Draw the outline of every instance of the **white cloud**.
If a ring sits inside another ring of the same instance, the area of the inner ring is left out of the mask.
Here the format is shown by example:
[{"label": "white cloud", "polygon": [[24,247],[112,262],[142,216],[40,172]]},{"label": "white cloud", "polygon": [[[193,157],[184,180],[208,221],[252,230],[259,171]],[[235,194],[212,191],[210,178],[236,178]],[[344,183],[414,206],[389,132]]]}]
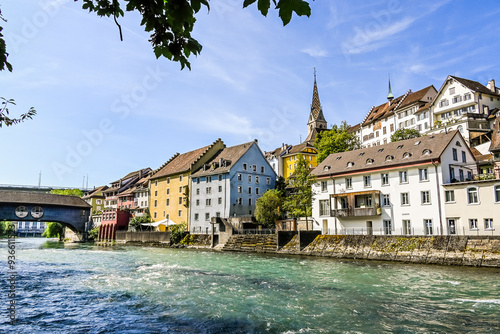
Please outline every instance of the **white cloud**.
[{"label": "white cloud", "polygon": [[307,54],[312,57],[324,57],[328,56],[328,51],[320,48],[318,47],[314,47],[312,48],[308,48],[300,50],[302,52]]}]

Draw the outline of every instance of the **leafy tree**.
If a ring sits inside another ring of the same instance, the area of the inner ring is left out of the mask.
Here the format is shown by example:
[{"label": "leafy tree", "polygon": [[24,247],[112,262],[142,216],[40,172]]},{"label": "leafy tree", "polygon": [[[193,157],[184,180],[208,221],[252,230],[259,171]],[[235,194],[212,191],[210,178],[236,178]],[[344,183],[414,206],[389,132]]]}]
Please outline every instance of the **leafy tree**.
[{"label": "leafy tree", "polygon": [[132,228],[133,228],[137,231],[138,230],[142,230],[143,228],[143,224],[151,223],[151,218],[149,214],[147,214],[143,216],[137,216],[131,219],[129,223],[129,229]]},{"label": "leafy tree", "polygon": [[83,194],[82,190],[78,189],[54,189],[49,192],[52,194],[57,194],[62,195],[73,196],[82,197],[83,195]]},{"label": "leafy tree", "polygon": [[264,193],[261,197],[256,200],[255,216],[257,220],[266,226],[270,227],[274,227],[276,220],[280,218],[280,208],[283,204],[283,194],[279,190],[275,189],[270,189]]},{"label": "leafy tree", "polygon": [[397,130],[391,135],[391,142],[395,142],[408,139],[421,137],[421,135],[419,131],[415,129],[402,128]]},{"label": "leafy tree", "polygon": [[180,242],[184,237],[187,229],[187,226],[185,222],[180,223],[182,224],[177,224],[170,227],[171,234],[170,237],[170,243],[172,244],[176,244]]},{"label": "leafy tree", "polygon": [[64,228],[62,224],[55,222],[49,222],[47,223],[46,224],[46,228],[42,235],[43,236],[49,238],[59,238],[59,241],[63,241],[64,233]]},{"label": "leafy tree", "polygon": [[[191,36],[196,20],[195,15],[203,6],[209,9],[209,0],[125,0],[124,9],[118,0],[83,0],[82,8],[95,13],[99,16],[113,17],[119,31],[120,37],[123,41],[121,26],[118,21],[119,16],[124,16],[124,10],[128,12],[138,11],[142,16],[141,24],[150,35],[150,41],[157,59],[161,56],[180,63],[181,68],[190,67],[188,59],[191,54],[198,55],[202,48],[201,44]],[[284,25],[289,23],[294,12],[300,16],[305,15],[309,17],[311,13],[309,3],[303,0],[272,0],[275,9],[279,10],[279,15]],[[0,25],[0,70],[7,69],[12,72],[12,66],[7,60],[8,55],[4,39],[1,33],[2,29]],[[258,10],[266,17],[271,5],[271,0],[243,0],[243,8],[247,7],[256,2]],[[4,20],[0,11],[0,19]]]},{"label": "leafy tree", "polygon": [[277,180],[275,185],[275,189],[279,191],[281,194],[281,196],[283,196],[285,195],[285,191],[286,189],[287,183],[284,177],[283,176],[279,176]]},{"label": "leafy tree", "polygon": [[294,174],[290,180],[289,195],[285,198],[284,205],[285,209],[295,218],[302,217],[306,217],[306,228],[309,229],[308,224],[308,217],[312,215],[312,200],[314,195],[312,190],[312,186],[315,182],[315,176],[311,174],[308,165],[308,163],[303,156],[299,153],[297,163],[297,167]]},{"label": "leafy tree", "polygon": [[92,241],[97,239],[98,238],[99,230],[99,226],[96,226],[89,230],[87,235],[88,239],[88,241]]},{"label": "leafy tree", "polygon": [[10,229],[11,231],[14,227],[14,223],[7,221],[0,221],[0,237],[4,237],[8,236],[9,232]]},{"label": "leafy tree", "polygon": [[360,140],[354,132],[349,132],[350,127],[346,121],[342,121],[341,126],[333,125],[332,130],[319,132],[315,141],[315,146],[318,150],[318,163],[322,162],[328,155],[357,149],[361,148]]},{"label": "leafy tree", "polygon": [[[23,122],[28,119],[32,119],[33,116],[36,115],[36,110],[32,106],[27,113],[21,115],[17,118],[13,118],[9,117],[9,107],[8,109],[9,104],[16,105],[14,99],[7,99],[3,97],[0,97],[2,107],[0,109],[0,129],[3,125],[7,126],[11,126]],[[0,39],[0,50],[1,48],[1,41]],[[0,29],[1,32],[1,26]],[[0,57],[1,59],[1,54]]]}]

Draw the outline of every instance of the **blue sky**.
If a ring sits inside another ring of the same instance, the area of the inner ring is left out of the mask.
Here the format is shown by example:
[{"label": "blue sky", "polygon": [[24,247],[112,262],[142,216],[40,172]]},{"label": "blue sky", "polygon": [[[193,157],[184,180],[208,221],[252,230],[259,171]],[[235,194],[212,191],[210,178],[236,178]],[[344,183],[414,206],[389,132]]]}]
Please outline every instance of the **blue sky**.
[{"label": "blue sky", "polygon": [[119,32],[112,19],[98,17],[81,9],[81,1],[64,0],[16,1],[3,2],[0,9],[8,22],[3,25],[13,72],[0,72],[0,96],[16,99],[17,106],[11,108],[11,115],[17,115],[34,106],[39,113],[34,119],[17,126],[0,129],[0,184],[36,185],[41,170],[42,185],[80,187],[87,174],[89,187],[108,184],[131,171],[146,167],[157,168],[177,152],[181,153],[207,145],[220,137],[229,147],[257,138],[262,151],[272,150],[283,143],[296,144],[306,137],[313,85],[313,68],[317,69],[317,82],[324,114],[330,126],[345,120],[352,125],[359,123],[373,105],[384,103],[387,95],[387,80],[390,73],[393,92],[396,96],[432,85],[439,89],[447,75],[455,75],[486,84],[489,79],[500,79],[499,35],[500,27],[497,22],[500,6],[497,1],[311,1],[312,13],[310,18],[294,16],[290,24],[284,28],[275,11],[271,11],[267,18],[261,16],[255,5],[242,10],[242,0],[211,0],[211,11],[200,10],[193,35],[204,46],[201,55],[191,59],[192,70],[180,70],[179,64],[156,58],[135,13],[128,13],[121,19],[124,41],[119,41]]}]

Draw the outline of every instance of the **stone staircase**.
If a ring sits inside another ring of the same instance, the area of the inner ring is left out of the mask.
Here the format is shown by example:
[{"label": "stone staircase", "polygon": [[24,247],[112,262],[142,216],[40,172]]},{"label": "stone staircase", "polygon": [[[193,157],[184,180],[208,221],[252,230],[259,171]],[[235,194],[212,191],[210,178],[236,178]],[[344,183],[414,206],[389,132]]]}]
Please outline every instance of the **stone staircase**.
[{"label": "stone staircase", "polygon": [[275,253],[277,250],[277,235],[274,234],[266,235],[246,234],[244,235],[232,235],[228,241],[227,241],[222,249],[224,251],[256,252],[265,253]]}]

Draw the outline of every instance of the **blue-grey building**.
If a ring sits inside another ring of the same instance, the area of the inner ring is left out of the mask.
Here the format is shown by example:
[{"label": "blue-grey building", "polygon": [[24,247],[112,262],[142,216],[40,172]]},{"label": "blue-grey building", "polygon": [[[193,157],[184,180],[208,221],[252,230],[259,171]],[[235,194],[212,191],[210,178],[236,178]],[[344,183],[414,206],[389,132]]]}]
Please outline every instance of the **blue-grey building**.
[{"label": "blue-grey building", "polygon": [[223,149],[191,176],[191,199],[190,203],[191,213],[190,219],[191,233],[205,233],[211,230],[211,217],[227,218],[234,217],[253,216],[255,209],[256,200],[269,189],[274,189],[277,175],[264,156],[256,141],[230,147]]}]

